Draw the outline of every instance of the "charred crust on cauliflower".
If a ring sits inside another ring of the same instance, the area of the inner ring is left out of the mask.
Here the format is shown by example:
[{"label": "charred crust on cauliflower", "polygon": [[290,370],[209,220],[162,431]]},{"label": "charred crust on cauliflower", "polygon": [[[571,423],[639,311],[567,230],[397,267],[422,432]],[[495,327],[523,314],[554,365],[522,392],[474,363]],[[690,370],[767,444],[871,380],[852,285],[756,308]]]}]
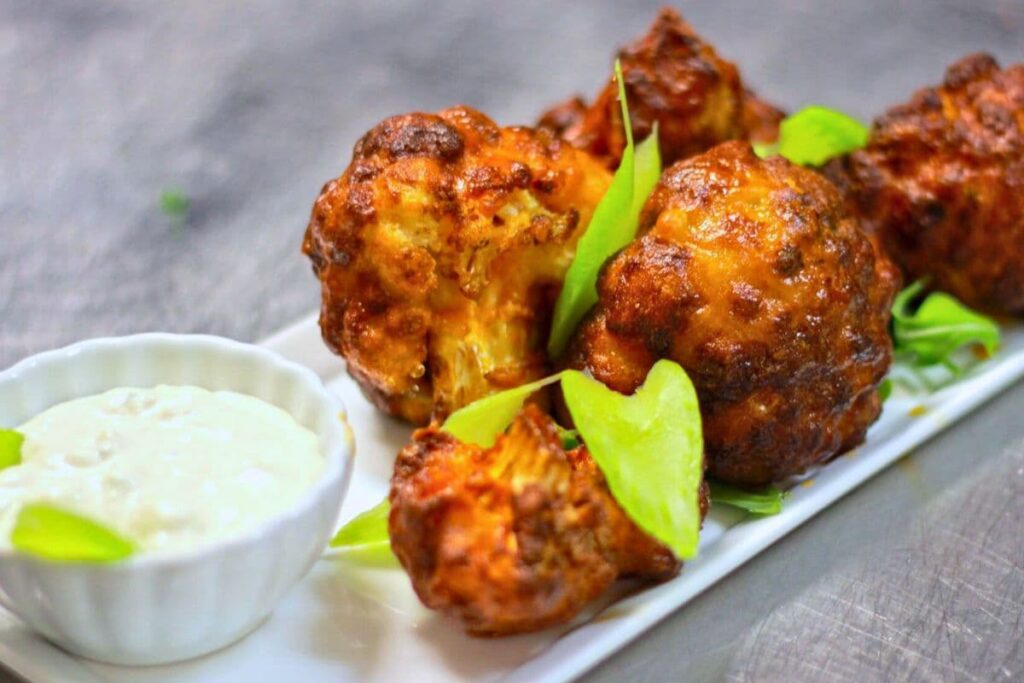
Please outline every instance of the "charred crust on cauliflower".
[{"label": "charred crust on cauliflower", "polygon": [[905,104],[892,108],[876,120],[866,147],[828,165],[825,171],[847,195],[864,224],[905,272],[908,280],[927,277],[932,288],[948,291],[970,306],[998,314],[1024,315],[1024,64],[1002,69],[990,55],[973,54],[950,66],[941,85],[920,90]]},{"label": "charred crust on cauliflower", "polygon": [[797,474],[858,444],[881,410],[876,388],[890,366],[889,308],[899,284],[898,275],[857,226],[836,189],[820,176],[778,157],[760,161],[746,143],[730,142],[668,169],[642,211],[641,236],[606,264],[599,279],[599,302],[578,331],[567,353],[566,364],[592,373],[594,377],[622,393],[633,393],[657,358],[676,360],[692,378],[700,398],[709,475],[735,484],[759,486]]},{"label": "charred crust on cauliflower", "polygon": [[[389,530],[392,547],[424,604],[456,618],[474,635],[493,636],[532,631],[571,620],[583,607],[603,593],[621,575],[661,581],[676,575],[681,565],[670,551],[638,528],[614,500],[601,473],[584,446],[566,452],[552,419],[530,404],[490,449],[464,443],[435,427],[418,430],[396,461],[390,496]],[[706,490],[702,488],[701,514],[707,511]]]},{"label": "charred crust on cauliflower", "polygon": [[377,407],[416,423],[424,423],[492,392],[538,379],[549,369],[544,349],[554,302],[580,236],[610,181],[610,174],[599,162],[545,132],[519,127],[503,128],[469,107],[458,107],[435,114],[414,113],[386,119],[357,141],[351,164],[340,177],[327,183],[314,206],[303,246],[322,285],[321,327],[327,345],[346,359],[350,372]]},{"label": "charred crust on cauliflower", "polygon": [[[619,51],[634,137],[638,141],[650,135],[657,122],[662,157],[665,164],[697,154],[727,140],[746,139],[767,143],[775,140],[783,112],[758,98],[743,86],[736,65],[719,56],[713,47],[700,38],[675,10],[663,7],[647,34]],[[542,115],[538,125],[603,159],[612,169],[618,165],[626,143],[616,84],[612,78],[589,106],[578,96],[557,105]]]}]

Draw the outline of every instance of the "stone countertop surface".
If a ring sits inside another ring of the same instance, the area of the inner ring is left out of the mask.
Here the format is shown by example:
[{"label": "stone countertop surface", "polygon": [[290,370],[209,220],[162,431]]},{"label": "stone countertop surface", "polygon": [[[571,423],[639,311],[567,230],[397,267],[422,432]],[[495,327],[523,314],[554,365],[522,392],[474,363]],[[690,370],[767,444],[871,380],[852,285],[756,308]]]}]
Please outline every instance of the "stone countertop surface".
[{"label": "stone countertop surface", "polygon": [[[298,249],[311,204],[323,182],[341,172],[359,135],[386,115],[466,102],[504,123],[530,122],[542,108],[575,92],[593,94],[606,76],[614,47],[646,30],[659,2],[433,2],[354,0],[342,3],[279,0],[132,2],[0,1],[0,368],[38,351],[88,337],[154,330],[215,333],[255,341],[317,306],[318,287]],[[1024,387],[1019,385],[806,524],[588,675],[591,681],[1013,681],[1024,679],[1024,424],[1020,416]],[[820,102],[868,119],[921,85],[937,82],[948,62],[981,49],[1008,63],[1024,59],[1024,4],[1019,0],[779,0],[691,0],[677,6],[763,96],[789,109]],[[183,225],[176,225],[159,209],[162,192],[181,192],[192,204]]]}]

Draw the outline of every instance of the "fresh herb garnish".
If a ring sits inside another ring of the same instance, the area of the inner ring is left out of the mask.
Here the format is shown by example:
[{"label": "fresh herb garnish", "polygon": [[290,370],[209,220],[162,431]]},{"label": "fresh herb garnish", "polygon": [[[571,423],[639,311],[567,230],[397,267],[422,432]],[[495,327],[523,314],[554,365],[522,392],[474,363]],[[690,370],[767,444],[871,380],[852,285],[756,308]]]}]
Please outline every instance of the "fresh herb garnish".
[{"label": "fresh herb garnish", "polygon": [[658,125],[656,121],[651,133],[643,142],[636,146],[635,155],[633,196],[630,218],[631,231],[629,242],[635,237],[640,214],[644,205],[660,179],[662,168],[658,135]]},{"label": "fresh herb garnish", "polygon": [[135,552],[135,544],[109,528],[80,515],[47,503],[33,503],[22,506],[11,534],[12,546],[19,551],[47,559],[60,561],[113,562],[127,558]]},{"label": "fresh herb garnish", "polygon": [[580,372],[570,371],[563,375],[562,386],[568,408],[588,450],[604,475],[614,498],[636,524],[683,559],[696,555],[700,528],[699,491],[703,475],[703,444],[701,420],[696,392],[684,370],[672,361],[660,360],[651,369],[643,385],[631,396],[622,395]]},{"label": "fresh herb garnish", "polygon": [[[442,429],[461,441],[485,448],[491,447],[511,423],[529,396],[545,386],[552,384],[560,379],[560,373],[529,384],[500,392],[478,400],[452,413],[442,425]],[[390,502],[386,499],[374,507],[359,514],[340,529],[330,543],[331,547],[345,550],[346,559],[370,566],[384,566],[392,564],[396,561],[391,551],[388,530]],[[561,429],[560,434],[564,447],[575,432]]]},{"label": "fresh herb garnish", "polygon": [[[463,441],[485,447],[492,446],[517,415],[526,397],[542,386],[561,380],[566,402],[578,430],[558,429],[566,449],[578,446],[581,439],[602,472],[615,499],[634,522],[685,560],[696,553],[700,527],[699,492],[703,474],[703,443],[699,408],[695,389],[683,369],[672,361],[660,360],[653,366],[642,386],[631,396],[623,396],[580,372],[571,369],[528,385],[483,398],[453,413],[443,425],[444,430]],[[392,564],[387,528],[389,505],[386,500],[347,523],[330,543],[333,548],[345,548],[352,559],[367,565]]]},{"label": "fresh herb garnish", "polygon": [[891,379],[887,377],[879,384],[877,391],[882,402],[886,402],[891,395],[893,388],[893,383]]},{"label": "fresh herb garnish", "polygon": [[452,413],[443,424],[442,429],[465,443],[471,443],[486,448],[493,446],[497,438],[511,423],[529,396],[544,387],[558,381],[562,374],[557,374],[528,384],[491,395],[476,401]]},{"label": "fresh herb garnish", "polygon": [[820,166],[830,159],[863,147],[868,143],[869,129],[854,118],[840,112],[822,106],[811,105],[784,119],[780,125],[778,142],[774,145],[754,145],[754,150],[761,158],[778,154],[797,164],[807,166]]},{"label": "fresh herb garnish", "polygon": [[993,320],[968,308],[952,296],[943,292],[931,292],[913,312],[912,304],[925,289],[925,281],[919,280],[906,288],[896,296],[892,309],[892,328],[895,352],[908,357],[919,367],[942,364],[956,374],[962,369],[951,359],[953,353],[966,345],[979,344],[991,355],[1000,343],[1000,329]]},{"label": "fresh herb garnish", "polygon": [[190,206],[190,200],[181,191],[169,189],[163,191],[160,196],[160,207],[162,212],[167,216],[171,223],[172,230],[177,233],[183,231],[187,219]]},{"label": "fresh herb garnish", "polygon": [[764,143],[752,142],[751,145],[756,156],[763,159],[778,155],[778,143]]},{"label": "fresh herb garnish", "polygon": [[345,558],[367,566],[393,566],[398,562],[391,550],[388,531],[388,519],[390,511],[390,502],[386,499],[374,507],[361,513],[344,525],[330,542],[330,547],[344,550]]},{"label": "fresh herb garnish", "polygon": [[22,462],[22,448],[24,441],[24,435],[14,430],[6,429],[0,429],[0,470],[13,466],[18,465]]},{"label": "fresh herb garnish", "polygon": [[559,425],[555,425],[562,443],[563,449],[567,451],[575,448],[579,446],[581,442],[579,436],[579,432],[574,429],[567,429]]},{"label": "fresh herb garnish", "polygon": [[661,162],[656,128],[645,141],[635,148],[620,63],[616,61],[615,70],[623,122],[627,142],[620,164],[606,193],[595,209],[589,224],[578,242],[574,259],[567,272],[560,295],[556,303],[548,346],[549,354],[555,358],[561,356],[571,336],[582,319],[598,299],[596,284],[599,271],[607,259],[632,241],[636,234],[640,210],[659,179],[661,171]]},{"label": "fresh herb garnish", "polygon": [[782,509],[782,502],[787,493],[771,486],[758,491],[747,491],[713,480],[709,483],[712,504],[719,504],[739,508],[758,516],[770,516],[780,513]]},{"label": "fresh herb garnish", "polygon": [[606,478],[612,494],[627,513],[640,527],[685,559],[696,552],[700,523],[698,494],[703,471],[703,445],[700,414],[695,390],[685,372],[675,362],[660,360],[651,370],[645,382],[633,396],[623,396],[577,370],[569,370],[528,385],[489,396],[461,409],[448,418],[442,429],[463,441],[490,448],[513,420],[527,396],[542,386],[561,380],[565,400],[583,442]]}]

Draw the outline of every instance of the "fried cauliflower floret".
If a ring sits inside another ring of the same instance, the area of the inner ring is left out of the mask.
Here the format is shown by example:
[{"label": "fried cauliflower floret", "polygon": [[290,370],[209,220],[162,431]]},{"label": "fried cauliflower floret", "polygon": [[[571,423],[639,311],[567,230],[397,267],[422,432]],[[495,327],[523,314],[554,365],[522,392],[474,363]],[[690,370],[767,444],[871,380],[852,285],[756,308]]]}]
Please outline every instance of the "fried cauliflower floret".
[{"label": "fried cauliflower floret", "polygon": [[[619,51],[634,137],[638,141],[648,137],[657,121],[662,158],[665,165],[704,151],[721,142],[734,139],[753,139],[759,142],[774,142],[782,113],[745,90],[735,65],[721,58],[712,47],[702,40],[674,9],[662,8],[647,35]],[[578,96],[557,105],[542,116],[538,125],[553,131],[574,145],[604,159],[611,168],[617,167],[626,143],[618,98],[618,88],[613,77],[589,107]]]},{"label": "fried cauliflower floret", "polygon": [[768,102],[760,98],[750,90],[746,90],[744,94],[743,113],[743,122],[747,140],[753,143],[764,144],[771,144],[777,142],[779,135],[779,128],[785,116],[784,112]]},{"label": "fried cauliflower floret", "polygon": [[610,181],[610,173],[591,157],[551,137],[526,128],[500,128],[481,113],[460,106],[435,115],[416,113],[387,119],[368,132],[355,146],[352,162],[339,179],[328,182],[314,205],[303,248],[322,284],[321,329],[327,345],[346,359],[349,371],[376,406],[420,425],[495,391],[529,382],[546,374],[545,344],[553,305],[579,238]]},{"label": "fried cauliflower floret", "polygon": [[[389,532],[393,551],[409,575],[415,591],[425,605],[459,619],[469,633],[481,636],[497,636],[537,630],[571,620],[585,605],[603,593],[617,577],[626,575],[661,581],[677,574],[680,564],[670,550],[640,530],[614,501],[601,474],[584,446],[565,452],[554,422],[534,405],[527,405],[495,445],[487,449],[461,442],[435,427],[418,430],[396,461],[390,496]],[[706,492],[702,492],[702,514],[707,508]]]},{"label": "fried cauliflower floret", "polygon": [[1002,314],[1024,315],[1024,64],[1002,70],[992,57],[978,54],[951,65],[941,86],[919,90],[907,104],[895,107],[875,121],[867,147],[831,164],[826,172],[850,196],[867,229],[876,235],[910,280],[929,276],[931,287],[949,292],[971,306]]},{"label": "fried cauliflower floret", "polygon": [[781,158],[758,160],[747,143],[731,142],[667,169],[641,214],[641,236],[605,265],[599,281],[599,302],[578,331],[567,353],[567,365],[585,370],[618,392],[633,393],[657,358],[676,360],[692,378],[699,396],[703,420],[708,474],[730,483],[756,487],[797,474],[858,444],[881,410],[876,389],[890,364],[889,311],[899,280],[890,263],[876,251],[848,213],[840,195],[828,181]]}]

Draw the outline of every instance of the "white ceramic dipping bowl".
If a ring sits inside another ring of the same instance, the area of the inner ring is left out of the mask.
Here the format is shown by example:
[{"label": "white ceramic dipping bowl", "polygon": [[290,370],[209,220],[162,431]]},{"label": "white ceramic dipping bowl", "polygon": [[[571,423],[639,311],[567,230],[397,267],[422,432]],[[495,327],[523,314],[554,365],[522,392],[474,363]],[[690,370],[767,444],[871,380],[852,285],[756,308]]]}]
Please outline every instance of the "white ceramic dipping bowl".
[{"label": "white ceramic dipping bowl", "polygon": [[317,435],[326,465],[320,478],[292,508],[241,536],[183,554],[147,557],[144,553],[115,564],[66,563],[50,561],[10,551],[0,551],[0,587],[4,604],[40,634],[71,652],[100,661],[129,665],[162,664],[195,657],[224,647],[255,629],[270,613],[288,589],[308,572],[331,538],[353,469],[354,445],[342,403],[330,393],[313,372],[262,348],[212,336],[146,334],[128,337],[91,340],[31,357],[0,373],[0,427],[13,428],[58,403],[120,387],[152,387],[160,384],[197,386],[212,390],[229,390],[259,398],[284,410]]}]

